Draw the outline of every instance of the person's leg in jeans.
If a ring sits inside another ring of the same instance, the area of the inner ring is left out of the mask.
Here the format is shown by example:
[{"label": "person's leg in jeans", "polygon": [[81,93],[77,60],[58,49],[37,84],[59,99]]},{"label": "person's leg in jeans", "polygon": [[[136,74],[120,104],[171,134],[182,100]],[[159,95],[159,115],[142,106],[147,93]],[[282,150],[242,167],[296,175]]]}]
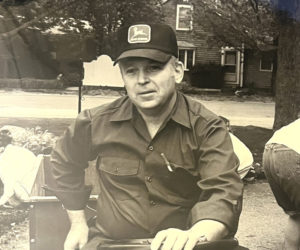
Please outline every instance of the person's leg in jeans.
[{"label": "person's leg in jeans", "polygon": [[279,206],[281,206],[289,216],[285,234],[284,245],[283,250],[299,250],[300,244],[300,155],[294,151],[283,145],[277,144],[269,144],[271,145],[266,145],[263,157],[263,162],[265,174],[268,180],[273,193]]},{"label": "person's leg in jeans", "polygon": [[300,215],[296,215],[294,216],[289,216],[287,226],[285,232],[285,236],[283,250],[299,250],[300,248]]}]

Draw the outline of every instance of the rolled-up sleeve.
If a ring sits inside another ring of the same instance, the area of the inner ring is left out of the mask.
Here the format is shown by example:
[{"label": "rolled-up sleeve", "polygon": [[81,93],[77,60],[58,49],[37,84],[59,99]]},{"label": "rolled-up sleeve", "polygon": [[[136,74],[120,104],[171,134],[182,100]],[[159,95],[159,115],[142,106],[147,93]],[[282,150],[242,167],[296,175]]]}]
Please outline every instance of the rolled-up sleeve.
[{"label": "rolled-up sleeve", "polygon": [[91,191],[91,187],[85,185],[84,180],[85,174],[85,170],[88,166],[88,161],[91,160],[91,121],[89,111],[83,111],[69,127],[58,141],[51,155],[52,175],[54,179],[55,186],[49,187],[63,204],[66,209],[73,210],[79,210],[84,208],[89,198]]},{"label": "rolled-up sleeve", "polygon": [[198,131],[202,131],[199,140],[200,145],[199,149],[198,170],[200,174],[200,179],[197,184],[200,189],[201,193],[199,200],[194,206],[191,211],[191,222],[193,224],[200,220],[207,219],[215,220],[221,222],[226,225],[230,232],[230,235],[234,235],[237,230],[238,223],[242,205],[243,184],[237,172],[239,162],[238,159],[234,153],[230,137],[222,120],[216,118],[206,122]]}]

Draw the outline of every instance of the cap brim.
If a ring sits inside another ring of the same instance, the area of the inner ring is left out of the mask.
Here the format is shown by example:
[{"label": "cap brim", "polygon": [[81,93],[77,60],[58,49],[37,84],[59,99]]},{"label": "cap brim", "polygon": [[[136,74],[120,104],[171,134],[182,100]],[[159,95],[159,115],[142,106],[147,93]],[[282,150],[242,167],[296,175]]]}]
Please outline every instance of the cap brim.
[{"label": "cap brim", "polygon": [[156,49],[131,49],[133,50],[129,50],[125,51],[115,60],[114,65],[117,63],[122,59],[133,57],[137,57],[150,59],[156,61],[163,63],[165,63],[170,59],[172,55]]}]

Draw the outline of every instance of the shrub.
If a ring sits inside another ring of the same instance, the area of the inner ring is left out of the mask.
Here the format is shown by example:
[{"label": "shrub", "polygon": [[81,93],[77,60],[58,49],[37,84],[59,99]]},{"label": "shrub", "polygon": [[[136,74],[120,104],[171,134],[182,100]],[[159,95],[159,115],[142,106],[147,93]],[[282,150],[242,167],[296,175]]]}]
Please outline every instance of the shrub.
[{"label": "shrub", "polygon": [[36,79],[28,78],[24,78],[22,79],[21,80],[21,88],[24,89],[62,89],[63,87],[63,83],[56,79]]},{"label": "shrub", "polygon": [[61,79],[63,83],[64,88],[65,87],[70,87],[79,86],[81,83],[82,77],[80,73],[74,72],[70,72],[63,74],[61,78],[63,79]]},{"label": "shrub", "polygon": [[176,89],[183,93],[188,94],[200,94],[202,93],[200,89],[195,87],[191,86],[190,82],[186,81],[184,81],[178,84],[176,84]]},{"label": "shrub", "polygon": [[193,66],[190,71],[190,77],[191,85],[195,87],[202,88],[206,88],[219,89],[223,87],[224,81],[224,69],[221,65],[213,63],[203,64],[200,63]]},{"label": "shrub", "polygon": [[6,146],[10,144],[26,148],[31,151],[36,155],[41,154],[49,154],[57,141],[58,137],[51,133],[46,130],[44,132],[38,125],[34,128],[24,128],[10,125],[6,125],[0,128],[0,154]]},{"label": "shrub", "polygon": [[0,79],[0,88],[20,88],[25,90],[28,89],[61,89],[64,87],[62,82],[56,79],[41,79],[27,78],[13,79],[9,79],[3,78],[5,79]]}]

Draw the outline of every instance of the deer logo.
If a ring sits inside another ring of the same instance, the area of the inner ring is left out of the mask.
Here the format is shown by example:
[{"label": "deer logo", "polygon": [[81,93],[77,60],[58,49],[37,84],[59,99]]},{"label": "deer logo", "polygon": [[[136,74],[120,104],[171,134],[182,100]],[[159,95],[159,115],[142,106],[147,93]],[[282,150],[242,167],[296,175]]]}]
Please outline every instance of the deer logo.
[{"label": "deer logo", "polygon": [[141,28],[139,31],[138,27],[134,27],[133,29],[133,33],[134,33],[132,37],[132,39],[133,39],[141,35],[142,36],[147,36],[147,35]]},{"label": "deer logo", "polygon": [[151,27],[148,25],[132,25],[128,30],[128,42],[131,43],[146,43],[150,42],[151,38]]}]

